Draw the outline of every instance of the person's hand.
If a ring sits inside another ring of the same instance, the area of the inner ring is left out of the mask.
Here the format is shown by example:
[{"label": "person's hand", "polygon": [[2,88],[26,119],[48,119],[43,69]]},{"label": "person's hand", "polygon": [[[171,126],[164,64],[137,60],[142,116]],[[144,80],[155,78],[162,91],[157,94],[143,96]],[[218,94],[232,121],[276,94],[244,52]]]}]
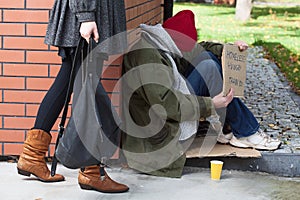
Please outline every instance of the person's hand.
[{"label": "person's hand", "polygon": [[227,96],[223,96],[223,93],[222,92],[216,96],[215,97],[214,96],[212,100],[215,107],[216,108],[220,108],[227,107],[228,105],[232,100],[234,96],[234,90],[232,89],[230,89],[229,94],[228,92]]},{"label": "person's hand", "polygon": [[89,42],[89,38],[90,38],[92,34],[93,36],[95,41],[98,43],[99,37],[97,26],[95,22],[94,21],[90,22],[82,22],[80,28],[80,33],[83,38],[88,42]]},{"label": "person's hand", "polygon": [[234,44],[237,45],[240,51],[243,51],[248,49],[248,44],[243,41],[235,41]]}]

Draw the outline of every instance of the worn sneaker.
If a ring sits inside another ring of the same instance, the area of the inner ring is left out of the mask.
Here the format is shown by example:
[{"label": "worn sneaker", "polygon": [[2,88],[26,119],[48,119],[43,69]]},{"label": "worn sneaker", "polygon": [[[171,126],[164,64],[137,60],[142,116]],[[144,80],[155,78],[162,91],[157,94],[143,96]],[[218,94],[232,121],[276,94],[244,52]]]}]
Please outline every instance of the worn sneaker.
[{"label": "worn sneaker", "polygon": [[217,140],[217,142],[224,144],[228,144],[232,138],[233,136],[232,132],[231,132],[227,134],[224,134],[222,131],[222,133],[218,135]]},{"label": "worn sneaker", "polygon": [[264,133],[260,128],[256,133],[252,135],[247,137],[237,138],[234,135],[230,141],[230,144],[237,147],[246,148],[254,148],[260,150],[273,150],[278,149],[281,144],[281,142],[277,139],[272,138],[268,135]]}]

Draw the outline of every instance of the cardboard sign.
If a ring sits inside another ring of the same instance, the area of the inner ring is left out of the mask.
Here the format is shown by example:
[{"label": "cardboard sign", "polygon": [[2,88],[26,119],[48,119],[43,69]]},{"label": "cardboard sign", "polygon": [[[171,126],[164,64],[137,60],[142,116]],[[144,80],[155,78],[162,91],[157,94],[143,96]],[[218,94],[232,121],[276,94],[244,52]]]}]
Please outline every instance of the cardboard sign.
[{"label": "cardboard sign", "polygon": [[227,44],[225,44],[223,49],[222,58],[223,83],[223,95],[226,96],[230,90],[230,88],[234,88],[234,96],[237,97],[244,97],[244,90],[246,78],[246,71],[247,55],[247,51],[242,51],[242,52],[239,50],[237,45]]}]

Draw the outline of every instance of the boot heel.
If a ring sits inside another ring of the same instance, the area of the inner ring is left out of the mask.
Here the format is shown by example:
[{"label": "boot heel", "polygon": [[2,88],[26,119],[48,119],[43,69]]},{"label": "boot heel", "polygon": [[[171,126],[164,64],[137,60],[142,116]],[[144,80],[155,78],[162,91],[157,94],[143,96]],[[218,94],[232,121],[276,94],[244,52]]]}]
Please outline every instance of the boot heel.
[{"label": "boot heel", "polygon": [[79,183],[81,189],[88,190],[93,190],[93,188],[92,187],[88,185],[82,184]]},{"label": "boot heel", "polygon": [[18,168],[18,174],[26,176],[30,176],[32,174],[29,172],[25,171]]}]

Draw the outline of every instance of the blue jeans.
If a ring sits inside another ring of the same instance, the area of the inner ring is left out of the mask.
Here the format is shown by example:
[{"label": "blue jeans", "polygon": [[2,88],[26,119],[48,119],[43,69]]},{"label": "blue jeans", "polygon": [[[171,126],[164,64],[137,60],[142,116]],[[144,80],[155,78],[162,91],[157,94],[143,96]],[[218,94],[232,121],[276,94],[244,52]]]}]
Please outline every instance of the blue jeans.
[{"label": "blue jeans", "polygon": [[[196,58],[191,62],[195,68],[187,77],[187,79],[195,94],[199,96],[208,96],[213,97],[219,94],[222,90],[223,86],[222,73],[222,69],[220,61],[210,52],[203,52]],[[257,132],[259,128],[259,124],[253,114],[239,98],[234,98],[230,104],[228,105],[226,109],[218,109],[217,111],[221,116],[221,122],[223,117],[223,122],[229,124],[231,128],[233,133],[237,138],[249,136]]]}]

